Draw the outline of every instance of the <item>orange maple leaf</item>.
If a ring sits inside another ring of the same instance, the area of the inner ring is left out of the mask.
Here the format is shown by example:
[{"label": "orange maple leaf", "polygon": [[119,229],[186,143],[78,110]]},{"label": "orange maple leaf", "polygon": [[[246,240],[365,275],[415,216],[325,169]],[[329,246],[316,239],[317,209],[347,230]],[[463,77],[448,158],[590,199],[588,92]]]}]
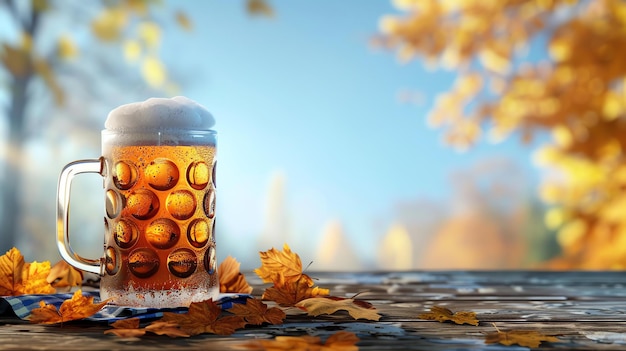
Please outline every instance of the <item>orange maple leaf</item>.
[{"label": "orange maple leaf", "polygon": [[259,300],[250,298],[246,300],[246,304],[235,304],[232,308],[227,310],[229,312],[239,316],[243,317],[248,324],[256,325],[260,325],[265,322],[271,324],[281,324],[286,317],[286,314],[280,309],[276,307],[268,308],[268,306]]},{"label": "orange maple leaf", "polygon": [[237,260],[230,256],[227,256],[220,264],[218,268],[220,287],[220,292],[225,293],[239,293],[252,294],[253,289],[247,282],[244,275],[240,271],[240,264]]},{"label": "orange maple leaf", "polygon": [[61,260],[54,265],[50,270],[47,280],[52,286],[56,288],[80,286],[82,285],[83,275],[82,271],[78,270],[63,260]]},{"label": "orange maple leaf", "polygon": [[243,317],[239,316],[228,316],[220,317],[222,311],[220,307],[211,299],[205,301],[192,303],[189,308],[186,314],[180,314],[166,311],[160,321],[174,323],[179,326],[182,331],[190,335],[196,335],[204,333],[209,333],[221,335],[229,335],[235,332],[236,330],[244,327],[246,323]]},{"label": "orange maple leaf", "polygon": [[53,304],[47,304],[43,301],[40,302],[40,307],[33,310],[28,318],[31,323],[44,324],[50,324],[61,323],[86,318],[98,312],[109,300],[106,300],[96,304],[93,303],[94,298],[93,296],[87,297],[83,296],[81,290],[77,290],[72,297],[73,298],[64,301],[58,310]]},{"label": "orange maple leaf", "polygon": [[299,256],[291,250],[286,243],[281,252],[273,248],[266,252],[260,252],[262,266],[254,271],[264,282],[270,282],[274,284],[272,287],[266,289],[261,299],[274,301],[283,306],[293,306],[298,302],[308,298],[327,295],[330,293],[328,289],[319,288],[314,286],[313,279],[302,272],[302,264]]},{"label": "orange maple leaf", "polygon": [[441,322],[451,321],[457,324],[468,324],[478,326],[479,322],[476,318],[476,312],[470,312],[462,311],[454,313],[450,310],[444,307],[438,306],[436,305],[431,307],[430,312],[424,313],[417,316],[421,319],[431,320],[435,320]]},{"label": "orange maple leaf", "polygon": [[354,333],[343,331],[339,331],[332,335],[322,344],[320,337],[308,336],[278,336],[273,340],[262,340],[247,342],[241,345],[245,348],[251,350],[278,350],[301,351],[354,351],[358,350],[356,343],[360,340]]},{"label": "orange maple leaf", "polygon": [[295,304],[295,306],[304,310],[311,316],[317,316],[323,314],[332,314],[340,310],[347,311],[352,318],[356,319],[364,319],[378,321],[381,316],[377,313],[375,308],[368,303],[366,305],[356,302],[359,301],[350,298],[324,297],[317,297],[303,300]]},{"label": "orange maple leaf", "polygon": [[127,319],[118,320],[110,325],[114,328],[113,329],[105,330],[103,334],[112,334],[116,335],[120,337],[137,337],[145,335],[146,331],[145,328],[139,328],[140,324],[140,320],[137,318],[129,318]]},{"label": "orange maple leaf", "polygon": [[39,263],[38,262],[26,263],[23,256],[17,248],[13,248],[0,257],[0,296],[14,296],[26,294],[49,294],[57,291],[47,281],[47,277],[50,271],[50,263],[46,261]]}]

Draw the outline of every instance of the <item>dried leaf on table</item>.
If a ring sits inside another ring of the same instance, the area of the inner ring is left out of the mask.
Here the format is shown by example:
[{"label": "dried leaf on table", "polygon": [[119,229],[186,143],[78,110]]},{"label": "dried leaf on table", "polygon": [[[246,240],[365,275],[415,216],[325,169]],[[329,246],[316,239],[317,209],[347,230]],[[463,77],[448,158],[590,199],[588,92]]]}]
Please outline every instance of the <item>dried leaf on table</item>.
[{"label": "dried leaf on table", "polygon": [[81,290],[77,290],[72,297],[73,298],[64,301],[58,310],[55,305],[47,304],[43,301],[40,302],[40,307],[33,310],[28,318],[31,323],[44,324],[50,324],[61,323],[85,318],[94,314],[107,304],[108,300],[95,304],[93,296],[87,297],[83,296]]},{"label": "dried leaf on table", "polygon": [[556,337],[543,334],[533,330],[519,330],[501,331],[494,325],[496,332],[486,335],[485,343],[489,344],[498,343],[508,346],[516,344],[527,347],[535,348],[539,347],[542,342],[559,342],[560,340]]},{"label": "dried leaf on table", "polygon": [[27,263],[18,249],[14,247],[5,254],[0,257],[0,296],[14,296],[26,294],[49,294],[57,291],[47,282],[47,277],[50,271],[50,264],[48,261]]},{"label": "dried leaf on table", "polygon": [[311,298],[298,302],[295,306],[307,311],[308,315],[315,316],[323,314],[332,314],[340,310],[347,311],[352,318],[357,319],[364,319],[378,321],[381,317],[373,306],[367,302],[361,303],[362,301],[349,298],[325,297],[317,297],[315,298]]},{"label": "dried leaf on table", "polygon": [[429,312],[418,315],[418,318],[428,320],[435,320],[441,322],[451,321],[457,324],[468,324],[478,326],[479,322],[476,318],[476,312],[470,312],[462,311],[454,313],[450,310],[444,307],[434,305]]},{"label": "dried leaf on table", "polygon": [[249,350],[278,350],[301,351],[355,351],[359,349],[356,343],[360,340],[354,333],[343,331],[339,331],[332,335],[322,344],[320,337],[308,336],[278,336],[272,340],[261,340],[247,342],[239,346]]},{"label": "dried leaf on table", "polygon": [[49,274],[47,280],[52,286],[56,288],[82,286],[83,275],[82,271],[78,270],[70,265],[66,261],[61,260],[54,265],[51,269]]},{"label": "dried leaf on table", "polygon": [[256,325],[260,325],[265,322],[271,324],[281,324],[287,316],[280,308],[274,307],[268,308],[268,306],[258,299],[254,299],[248,298],[245,304],[235,304],[232,308],[227,310],[229,312],[239,316],[243,317],[248,324]]},{"label": "dried leaf on table", "polygon": [[196,335],[204,333],[209,333],[221,335],[229,335],[235,332],[236,330],[244,327],[246,323],[243,317],[239,316],[228,316],[220,317],[222,309],[211,299],[201,302],[191,303],[187,313],[181,314],[170,312],[164,312],[164,317],[159,321],[176,323],[182,331],[190,335]]},{"label": "dried leaf on table", "polygon": [[113,334],[117,336],[125,338],[128,337],[137,337],[145,335],[146,331],[145,328],[139,328],[140,324],[140,320],[137,318],[129,318],[127,319],[118,320],[110,325],[114,328],[113,329],[105,330],[103,334]]},{"label": "dried leaf on table", "polygon": [[266,252],[260,252],[261,264],[261,268],[255,269],[255,273],[265,282],[273,283],[272,287],[266,289],[261,299],[274,301],[283,306],[293,306],[298,302],[308,298],[329,295],[329,290],[315,286],[312,278],[303,273],[302,264],[299,256],[291,250],[286,243],[281,252],[273,248]]},{"label": "dried leaf on table", "polygon": [[253,289],[246,280],[244,275],[240,271],[240,263],[234,258],[228,255],[220,264],[218,268],[220,288],[220,292],[225,293],[239,293],[252,294]]}]

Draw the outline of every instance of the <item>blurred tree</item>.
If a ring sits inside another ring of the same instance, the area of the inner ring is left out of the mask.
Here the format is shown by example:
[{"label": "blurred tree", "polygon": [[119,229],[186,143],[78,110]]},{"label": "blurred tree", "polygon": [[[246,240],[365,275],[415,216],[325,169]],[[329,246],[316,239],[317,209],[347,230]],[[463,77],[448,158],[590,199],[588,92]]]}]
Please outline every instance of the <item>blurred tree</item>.
[{"label": "blurred tree", "polygon": [[[395,5],[403,14],[386,16],[381,19],[381,34],[376,42],[396,51],[402,60],[420,58],[459,71],[453,89],[439,96],[427,119],[430,124],[444,128],[446,142],[462,149],[469,147],[477,142],[486,130],[489,137],[499,140],[517,131],[526,142],[539,133],[551,133],[551,141],[536,152],[537,160],[551,171],[540,189],[542,198],[553,206],[545,215],[546,225],[558,230],[558,241],[563,251],[562,259],[551,262],[555,268],[626,268],[626,81],[626,2],[619,0],[509,0],[493,1],[471,0],[395,0]],[[528,46],[546,44],[547,57],[532,60],[527,58]]]},{"label": "blurred tree", "polygon": [[[172,95],[178,92],[159,56],[159,48],[166,23],[174,23],[185,31],[192,31],[193,24],[184,12],[171,13],[160,0],[105,0],[88,2],[65,0],[0,0],[0,20],[2,30],[0,36],[0,101],[6,100],[6,113],[0,116],[6,120],[8,136],[0,138],[0,156],[3,184],[0,194],[0,251],[3,252],[16,244],[22,208],[21,192],[23,175],[24,146],[29,139],[40,134],[54,121],[58,124],[61,116],[72,120],[64,126],[71,126],[73,136],[89,138],[102,127],[99,119],[89,117],[94,115],[100,117],[105,105],[107,110],[129,100],[129,94],[138,94],[137,100],[154,95]],[[245,0],[246,11],[251,15],[273,17],[272,7],[265,0]],[[66,133],[59,133],[54,141],[68,139]]]},{"label": "blurred tree", "polygon": [[[51,115],[51,111],[68,105],[68,96],[94,101],[106,98],[102,91],[107,85],[116,87],[131,86],[141,83],[126,75],[122,68],[125,64],[118,53],[121,45],[128,60],[140,62],[142,79],[154,90],[172,90],[173,86],[168,81],[166,71],[158,56],[161,26],[154,21],[151,11],[158,2],[145,0],[125,0],[92,2],[87,6],[80,2],[36,0],[28,1],[6,0],[0,2],[0,13],[8,20],[2,24],[4,34],[0,39],[0,77],[4,83],[7,113],[1,116],[7,120],[8,138],[3,138],[4,160],[4,180],[2,198],[2,226],[0,240],[0,249],[4,250],[14,246],[21,214],[21,203],[20,192],[23,176],[21,169],[24,157],[23,148],[28,139],[45,129]],[[182,28],[191,29],[191,23],[184,13],[176,13],[175,20]],[[85,111],[72,111],[78,119],[78,124],[90,124],[85,121]],[[83,84],[76,90],[76,79]]]}]

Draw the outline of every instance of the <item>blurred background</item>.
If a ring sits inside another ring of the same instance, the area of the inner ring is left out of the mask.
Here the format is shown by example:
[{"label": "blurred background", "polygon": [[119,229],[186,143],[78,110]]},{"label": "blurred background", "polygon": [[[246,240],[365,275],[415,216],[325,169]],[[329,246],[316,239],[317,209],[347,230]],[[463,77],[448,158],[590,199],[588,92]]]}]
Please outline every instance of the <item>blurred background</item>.
[{"label": "blurred background", "polygon": [[[60,260],[55,243],[55,200],[58,174],[69,161],[100,156],[100,132],[109,111],[122,104],[158,97],[186,96],[206,106],[217,119],[219,171],[218,175],[217,228],[218,260],[231,254],[247,269],[259,267],[258,252],[287,243],[314,270],[461,269],[543,268],[558,269],[623,269],[626,265],[626,168],[626,2],[615,0],[487,0],[313,1],[271,0],[206,1],[110,0],[84,2],[75,0],[0,0],[0,252],[17,246],[28,260]],[[79,176],[73,184],[71,228],[75,250],[88,258],[102,255],[103,191],[100,176]]]}]

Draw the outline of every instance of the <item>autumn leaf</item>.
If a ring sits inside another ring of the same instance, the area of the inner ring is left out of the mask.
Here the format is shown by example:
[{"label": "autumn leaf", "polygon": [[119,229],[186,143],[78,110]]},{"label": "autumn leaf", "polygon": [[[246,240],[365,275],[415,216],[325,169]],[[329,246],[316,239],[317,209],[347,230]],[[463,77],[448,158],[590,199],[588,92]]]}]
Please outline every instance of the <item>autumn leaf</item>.
[{"label": "autumn leaf", "polygon": [[229,312],[239,316],[243,317],[248,324],[256,325],[260,325],[265,322],[271,324],[281,324],[286,317],[286,314],[280,309],[276,307],[268,308],[268,306],[258,299],[254,299],[248,298],[245,304],[235,304],[232,308],[227,310]]},{"label": "autumn leaf", "polygon": [[174,323],[180,327],[180,330],[190,335],[196,335],[204,333],[209,333],[221,335],[229,335],[235,332],[236,330],[244,327],[246,323],[243,317],[239,316],[228,316],[220,317],[222,310],[212,299],[201,302],[195,302],[190,305],[187,313],[181,314],[170,312],[165,312],[161,321]]},{"label": "autumn leaf", "polygon": [[299,256],[295,253],[291,251],[290,247],[285,243],[281,252],[274,248],[273,248],[265,252],[260,252],[261,267],[253,271],[262,279],[264,283],[272,283],[276,286],[281,287],[287,282],[298,281],[303,274],[302,264]]},{"label": "autumn leaf", "polygon": [[281,252],[273,248],[266,252],[260,252],[262,266],[254,271],[264,282],[270,282],[274,284],[272,287],[266,289],[261,299],[274,301],[283,306],[293,306],[298,302],[308,298],[328,295],[330,293],[328,289],[319,288],[314,286],[313,279],[302,272],[302,264],[299,256],[291,250],[286,243]]},{"label": "autumn leaf", "polygon": [[240,271],[240,263],[234,258],[228,255],[220,264],[218,268],[220,287],[220,292],[225,293],[239,293],[252,294],[253,289],[246,280],[244,275]]},{"label": "autumn leaf", "polygon": [[139,328],[140,324],[140,320],[137,318],[129,318],[127,319],[118,320],[110,325],[114,328],[113,329],[105,330],[103,334],[113,334],[123,338],[130,337],[137,337],[145,335],[146,331],[145,328]]},{"label": "autumn leaf", "polygon": [[66,287],[81,286],[83,278],[83,273],[70,265],[65,261],[61,260],[54,265],[50,270],[47,280],[53,287],[57,288]]},{"label": "autumn leaf", "polygon": [[467,312],[463,311],[455,313],[448,309],[444,307],[438,306],[432,306],[429,312],[418,315],[418,318],[428,320],[435,320],[441,322],[451,321],[457,324],[468,324],[478,326],[479,322],[476,318],[476,312]]},{"label": "autumn leaf", "polygon": [[334,297],[330,298],[324,297],[316,297],[312,298],[306,299],[295,304],[295,306],[304,310],[311,316],[318,316],[322,314],[332,314],[340,310],[347,311],[352,318],[356,319],[364,319],[378,321],[381,317],[373,306],[369,307],[365,307],[354,300],[350,298],[338,298]]},{"label": "autumn leaf", "polygon": [[47,277],[50,271],[50,263],[46,261],[39,263],[38,262],[26,263],[23,256],[18,249],[14,247],[4,255],[0,256],[0,296],[14,296],[26,294],[49,294],[55,292],[55,288],[50,285],[47,281]]},{"label": "autumn leaf", "polygon": [[557,337],[545,335],[536,331],[528,330],[521,330],[501,331],[494,325],[496,331],[495,333],[491,333],[486,336],[485,343],[489,344],[498,343],[508,346],[515,344],[519,344],[521,346],[535,348],[539,347],[542,342],[557,342],[561,341]]},{"label": "autumn leaf", "polygon": [[73,298],[64,301],[58,310],[53,304],[47,304],[43,301],[40,302],[40,307],[33,310],[28,318],[31,323],[44,324],[50,324],[61,323],[86,318],[98,312],[103,306],[107,304],[108,300],[103,301],[94,305],[94,297],[92,296],[87,297],[82,295],[82,290],[77,290],[72,297]]},{"label": "autumn leaf", "polygon": [[360,340],[354,333],[343,331],[338,331],[332,335],[322,344],[320,337],[308,336],[278,336],[273,340],[260,340],[246,343],[241,346],[250,350],[277,350],[300,351],[354,351],[358,350],[356,343]]}]

